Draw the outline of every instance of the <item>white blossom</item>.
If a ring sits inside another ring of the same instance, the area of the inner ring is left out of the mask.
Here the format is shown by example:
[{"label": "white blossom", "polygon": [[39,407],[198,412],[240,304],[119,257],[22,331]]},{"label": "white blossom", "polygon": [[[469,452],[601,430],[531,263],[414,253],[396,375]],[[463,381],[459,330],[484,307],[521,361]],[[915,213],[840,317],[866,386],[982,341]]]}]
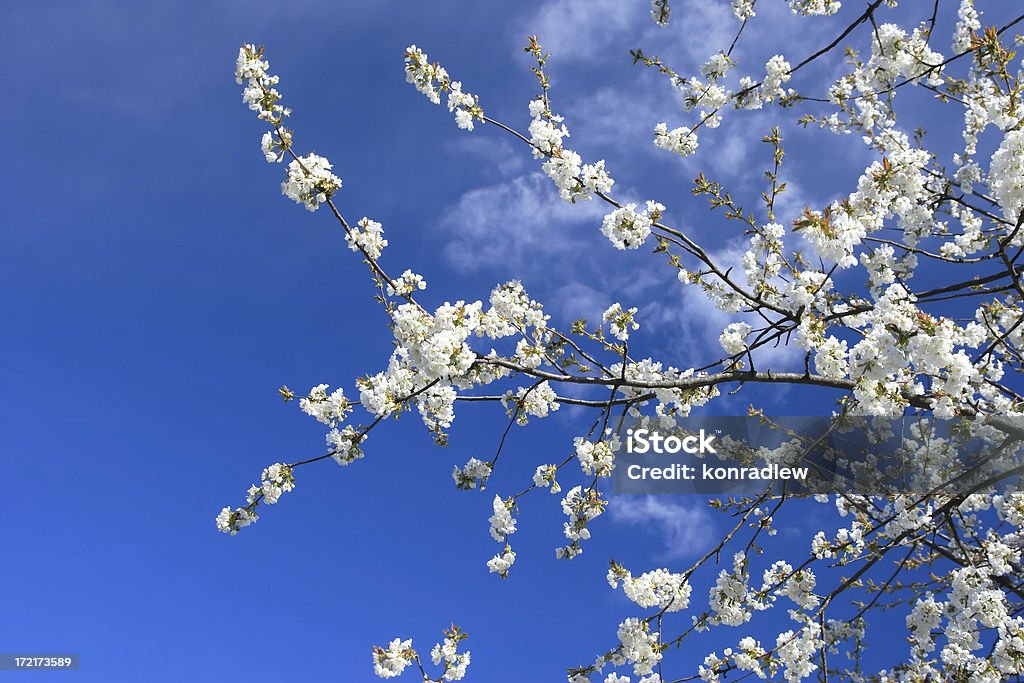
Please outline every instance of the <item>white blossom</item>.
[{"label": "white blossom", "polygon": [[1024,131],[1017,130],[1007,133],[996,152],[992,156],[989,174],[991,179],[989,184],[992,194],[998,201],[1005,219],[1015,224],[1024,208]]},{"label": "white blossom", "polygon": [[576,455],[585,474],[593,476],[608,477],[614,468],[614,444],[606,440],[602,440],[595,443],[581,437],[577,437],[574,442]]},{"label": "white blossom", "polygon": [[628,341],[630,330],[635,330],[639,329],[639,325],[635,320],[635,315],[638,311],[635,307],[624,310],[618,302],[606,309],[603,315],[603,321],[610,324],[610,330],[612,335],[617,339],[621,341]]},{"label": "white blossom", "polygon": [[838,0],[789,0],[789,6],[793,13],[805,15],[828,15],[835,14],[841,7],[841,2]]},{"label": "white blossom", "polygon": [[439,90],[435,83],[443,84],[449,82],[448,74],[440,65],[430,63],[426,54],[415,45],[411,45],[405,51],[405,67],[407,82],[411,83],[434,104],[440,104],[440,95]]},{"label": "white blossom", "polygon": [[331,451],[332,458],[340,465],[345,466],[364,456],[360,445],[366,438],[365,434],[361,434],[357,429],[351,426],[347,426],[341,430],[333,429],[329,431],[326,437],[327,443]]},{"label": "white blossom", "polygon": [[493,500],[493,515],[489,518],[490,526],[490,533],[493,538],[498,541],[504,541],[506,536],[510,535],[516,531],[516,523],[511,514],[509,505],[503,500],[499,496],[495,496]]},{"label": "white blossom", "polygon": [[606,215],[603,221],[601,231],[617,249],[635,249],[641,246],[651,233],[652,225],[659,220],[665,207],[659,203],[648,201],[644,210],[637,211],[636,204],[631,203],[617,209]]},{"label": "white blossom", "polygon": [[321,384],[312,388],[306,397],[300,398],[299,405],[304,413],[331,427],[335,426],[339,423],[344,421],[351,410],[351,404],[345,396],[343,389],[339,388],[328,394],[328,384]]},{"label": "white blossom", "polygon": [[745,21],[755,16],[754,5],[753,0],[731,0],[731,7],[733,15],[740,21]]},{"label": "white blossom", "polygon": [[667,26],[669,22],[669,18],[671,11],[668,0],[652,0],[651,18],[660,26]]},{"label": "white blossom", "polygon": [[668,131],[667,125],[663,122],[656,125],[654,132],[654,144],[658,147],[679,155],[685,157],[693,155],[696,151],[698,146],[698,139],[696,133],[685,127],[678,127]]},{"label": "white blossom", "polygon": [[732,355],[742,354],[747,348],[746,338],[750,335],[752,328],[748,323],[736,322],[738,323],[731,323],[724,329],[719,338],[720,344],[727,354]]},{"label": "white blossom", "polygon": [[556,494],[560,492],[561,488],[556,479],[557,469],[556,465],[541,465],[537,467],[533,479],[534,485],[541,488],[548,487],[551,494]]},{"label": "white blossom", "polygon": [[377,676],[381,678],[393,678],[401,675],[405,668],[411,665],[415,657],[415,653],[411,647],[412,641],[397,638],[390,642],[387,648],[375,648],[373,655],[374,669]]},{"label": "white blossom", "polygon": [[952,46],[953,52],[960,53],[967,51],[971,46],[971,38],[974,33],[980,30],[981,24],[979,18],[979,14],[975,8],[973,0],[962,0],[958,12],[958,18]]},{"label": "white blossom", "polygon": [[336,176],[331,173],[332,165],[323,157],[312,153],[289,162],[287,170],[287,178],[282,183],[282,193],[297,203],[302,204],[310,211],[316,211],[321,204],[327,201],[342,186],[342,181]]},{"label": "white blossom", "polygon": [[485,462],[475,458],[470,458],[463,468],[453,467],[452,476],[458,488],[466,490],[478,489],[483,490],[486,486],[487,481],[492,472],[492,466],[489,462]]},{"label": "white blossom", "polygon": [[647,608],[656,607],[667,612],[681,611],[689,607],[691,588],[684,574],[675,574],[666,569],[659,569],[647,572],[635,577],[623,567],[613,562],[608,574],[608,581],[612,588],[616,588],[620,581],[627,597],[640,607]]},{"label": "white blossom", "polygon": [[508,545],[502,553],[493,556],[487,563],[487,567],[491,573],[496,573],[502,578],[507,578],[510,567],[514,564],[516,555]]},{"label": "white blossom", "polygon": [[373,259],[379,259],[384,249],[388,245],[388,241],[383,238],[383,230],[381,224],[366,217],[364,217],[357,222],[356,226],[346,233],[345,238],[351,251],[365,251],[368,256]]},{"label": "white blossom", "polygon": [[[390,282],[386,287],[386,291],[389,296],[407,296],[412,294],[419,290],[426,290],[426,283],[423,277],[407,268],[401,275],[401,279]],[[382,243],[375,247],[377,251],[388,243],[382,239]]]},{"label": "white blossom", "polygon": [[646,623],[631,617],[620,624],[618,631],[618,637],[621,643],[623,656],[628,664],[632,664],[634,672],[638,675],[642,675],[650,673],[660,660],[661,656],[657,649],[657,632],[651,632]]},{"label": "white blossom", "polygon": [[444,664],[444,671],[442,677],[444,681],[463,680],[470,661],[470,652],[457,653],[458,641],[450,637],[446,637],[443,643],[436,644],[431,652],[431,661],[436,665]]},{"label": "white blossom", "polygon": [[510,390],[502,399],[502,403],[511,414],[515,414],[518,424],[526,425],[530,416],[541,418],[547,417],[550,413],[558,410],[560,406],[557,400],[557,396],[548,382],[544,381],[532,388],[520,387],[514,395]]}]

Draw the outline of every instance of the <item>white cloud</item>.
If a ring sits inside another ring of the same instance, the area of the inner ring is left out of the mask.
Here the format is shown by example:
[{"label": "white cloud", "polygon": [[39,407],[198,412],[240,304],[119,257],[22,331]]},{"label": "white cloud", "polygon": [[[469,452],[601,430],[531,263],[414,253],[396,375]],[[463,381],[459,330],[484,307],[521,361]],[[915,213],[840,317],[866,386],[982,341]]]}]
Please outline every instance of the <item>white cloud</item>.
[{"label": "white cloud", "polygon": [[539,173],[532,173],[500,183],[474,189],[464,193],[454,205],[444,211],[438,222],[439,228],[448,239],[441,254],[451,265],[463,271],[473,271],[495,267],[521,272],[532,266],[550,268],[560,255],[571,255],[574,251],[592,247],[593,240],[588,244],[574,237],[572,227],[584,223],[593,224],[595,234],[606,207],[595,200],[571,204],[561,200],[550,181]]},{"label": "white cloud", "polygon": [[705,505],[696,502],[691,506],[669,500],[661,496],[650,495],[642,497],[619,495],[612,500],[609,508],[613,521],[638,526],[660,535],[665,546],[659,558],[665,560],[676,559],[700,553],[709,543],[715,532],[712,518]]},{"label": "white cloud", "polygon": [[605,54],[607,45],[616,37],[646,17],[646,12],[633,3],[620,0],[554,0],[543,5],[537,14],[527,22],[527,32],[538,35],[542,45],[564,61],[579,60],[591,60]]},{"label": "white cloud", "polygon": [[733,17],[728,4],[724,2],[711,3],[704,0],[685,0],[674,5],[670,26],[665,30],[653,29],[660,34],[668,34],[676,38],[673,49],[666,54],[683,54],[689,56],[684,67],[694,69],[715,52],[727,50],[741,24]]},{"label": "white cloud", "polygon": [[670,115],[672,110],[681,111],[679,102],[668,90],[647,87],[649,83],[641,83],[639,87],[627,85],[623,87],[603,87],[572,101],[567,110],[569,117],[568,121],[578,132],[573,135],[589,144],[600,143],[612,146],[619,150],[653,150],[653,128],[656,123]]},{"label": "white cloud", "polygon": [[727,49],[739,27],[739,23],[732,15],[727,3],[709,3],[704,0],[678,0],[673,5],[672,23],[668,29],[658,27],[650,20],[649,5],[621,0],[550,0],[525,23],[526,32],[538,34],[542,44],[562,61],[596,61],[609,58],[620,59],[627,57],[620,43],[626,38],[637,43],[626,47],[666,46],[665,55],[686,55],[701,62],[717,51]]},{"label": "white cloud", "polygon": [[515,144],[508,138],[491,135],[475,135],[458,137],[444,145],[445,152],[457,156],[464,156],[478,160],[484,173],[493,177],[506,178],[520,174],[524,170],[529,154],[524,154],[524,146]]},{"label": "white cloud", "polygon": [[550,299],[557,307],[556,313],[562,321],[571,321],[577,318],[586,318],[593,323],[599,322],[603,312],[610,304],[609,294],[578,281],[574,281],[560,287]]}]

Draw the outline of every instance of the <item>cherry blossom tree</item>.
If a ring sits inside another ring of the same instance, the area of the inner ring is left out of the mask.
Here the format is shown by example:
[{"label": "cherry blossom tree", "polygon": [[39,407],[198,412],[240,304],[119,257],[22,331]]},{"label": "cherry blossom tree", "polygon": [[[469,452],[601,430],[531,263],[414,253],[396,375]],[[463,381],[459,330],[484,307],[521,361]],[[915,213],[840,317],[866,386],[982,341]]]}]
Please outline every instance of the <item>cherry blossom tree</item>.
[{"label": "cherry blossom tree", "polygon": [[[731,520],[727,533],[690,566],[630,569],[612,560],[607,578],[612,590],[621,588],[636,607],[583,666],[567,662],[570,683],[712,681],[748,678],[1000,681],[1024,675],[1023,494],[1012,485],[1020,474],[1024,316],[1024,103],[1015,29],[1024,21],[1005,3],[982,16],[972,0],[961,0],[952,32],[935,30],[941,1],[920,3],[920,24],[901,26],[887,18],[896,0],[872,0],[862,9],[831,0],[788,0],[789,10],[811,22],[821,15],[849,16],[834,39],[800,54],[772,56],[763,66],[738,63],[736,47],[763,4],[785,0],[731,0],[735,39],[700,65],[682,65],[636,48],[632,61],[665,77],[681,98],[680,122],[654,124],[650,142],[665,153],[689,157],[716,153],[701,146],[701,135],[727,118],[762,110],[783,121],[859,137],[873,157],[852,188],[835,188],[842,198],[824,206],[807,206],[791,225],[776,222],[776,203],[785,191],[785,142],[779,125],[755,133],[745,158],[765,160],[763,194],[747,202],[703,172],[691,182],[693,201],[706,202],[735,225],[747,248],[736,262],[723,261],[686,226],[670,224],[660,201],[630,202],[616,194],[613,161],[585,159],[570,147],[570,124],[559,113],[550,75],[558,62],[531,36],[524,49],[537,83],[525,131],[508,124],[415,44],[404,52],[406,80],[433,104],[446,106],[459,128],[477,135],[510,136],[539,166],[562,201],[602,204],[607,212],[592,234],[621,250],[648,250],[652,260],[734,319],[721,331],[718,359],[698,367],[671,367],[630,344],[643,322],[631,302],[613,304],[596,323],[580,319],[561,330],[519,281],[497,282],[487,301],[468,301],[446,291],[433,296],[421,274],[389,263],[383,225],[351,212],[329,160],[302,152],[263,48],[246,43],[239,51],[236,70],[244,101],[266,126],[261,146],[268,162],[286,164],[282,193],[311,212],[327,212],[374,281],[372,294],[388,315],[393,348],[387,367],[338,389],[324,383],[300,394],[282,386],[279,393],[326,427],[327,453],[267,467],[240,507],[225,507],[216,518],[219,529],[234,536],[295,487],[297,473],[329,459],[344,467],[363,457],[370,433],[405,411],[416,411],[438,444],[444,444],[460,402],[498,402],[507,418],[495,425],[502,444],[490,460],[471,459],[452,473],[456,487],[481,490],[499,465],[508,432],[574,405],[593,412],[590,431],[566,435],[566,459],[538,463],[532,481],[494,496],[486,510],[496,553],[480,564],[502,579],[515,574],[517,511],[545,492],[561,497],[565,541],[555,555],[568,561],[580,555],[609,502],[606,494],[621,443],[611,425],[628,416],[669,428],[722,395],[760,384],[829,388],[837,396],[831,414],[880,431],[891,417],[914,415],[954,422],[958,437],[944,437],[939,459],[920,472],[917,491],[875,495],[837,491],[810,500],[768,487],[762,494],[709,500]],[[464,631],[452,625],[427,656],[401,637],[371,651],[375,673],[385,679],[415,667],[424,681],[461,680],[471,662]],[[725,626],[753,626],[762,613],[775,610],[789,626],[768,636],[744,635],[690,672],[671,666],[671,653],[696,633]],[[871,640],[875,615],[901,606],[908,643],[905,658],[883,671],[864,671],[860,652]],[[801,546],[772,544],[778,521],[792,506],[834,504],[845,524],[820,530]],[[949,160],[928,149],[926,135],[903,117],[903,100],[926,99],[930,117],[951,118],[962,133],[962,149]],[[809,65],[845,50],[845,67],[831,82],[803,78]],[[971,438],[994,444],[992,455],[959,471],[956,459]],[[800,366],[774,366],[766,350],[781,346],[799,350]],[[674,31],[670,0],[653,0],[652,21]],[[912,459],[933,435],[921,426],[902,443]],[[707,596],[692,590],[696,572],[718,575]]]}]

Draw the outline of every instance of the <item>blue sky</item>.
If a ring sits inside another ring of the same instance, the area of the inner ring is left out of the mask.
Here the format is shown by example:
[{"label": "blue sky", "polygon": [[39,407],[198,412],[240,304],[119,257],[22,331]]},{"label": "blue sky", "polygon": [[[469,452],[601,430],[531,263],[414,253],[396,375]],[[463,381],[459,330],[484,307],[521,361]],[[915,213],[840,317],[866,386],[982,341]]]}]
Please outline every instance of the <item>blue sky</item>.
[{"label": "blue sky", "polygon": [[[217,534],[213,519],[221,506],[238,504],[263,466],[323,452],[321,427],[278,399],[277,386],[345,385],[385,366],[389,347],[384,315],[372,301],[368,277],[325,212],[312,216],[277,193],[283,169],[264,163],[258,147],[262,128],[242,103],[231,73],[240,42],[263,42],[293,116],[297,148],[327,155],[345,184],[337,200],[350,217],[381,220],[391,243],[385,261],[397,272],[411,266],[428,279],[428,301],[485,298],[493,284],[517,276],[561,324],[579,315],[593,317],[614,301],[640,306],[644,352],[683,367],[703,364],[723,321],[676,285],[673,273],[649,253],[616,253],[599,234],[600,207],[563,205],[524,148],[486,126],[468,135],[403,81],[401,51],[416,42],[476,94],[488,113],[524,129],[535,84],[521,47],[532,32],[552,51],[553,102],[574,134],[570,143],[588,160],[605,157],[624,197],[665,202],[669,217],[726,253],[737,235],[688,194],[698,166],[727,181],[754,206],[769,148],[752,142],[780,117],[764,112],[733,118],[703,140],[696,161],[682,161],[648,145],[654,124],[690,122],[666,82],[631,65],[627,49],[641,46],[692,72],[703,57],[726,45],[735,26],[723,3],[677,2],[672,27],[661,31],[649,21],[646,1],[558,0],[514,4],[297,2],[138,3],[105,1],[13,3],[0,30],[0,69],[7,94],[0,302],[4,364],[0,443],[8,486],[0,501],[0,530],[9,548],[0,561],[0,652],[78,652],[80,681],[371,680],[370,646],[402,635],[426,652],[451,620],[470,631],[474,681],[560,680],[564,667],[587,662],[613,641],[617,623],[634,612],[603,580],[609,556],[642,570],[693,560],[723,522],[692,498],[624,499],[573,564],[553,560],[562,527],[556,498],[537,496],[522,510],[513,578],[500,583],[482,564],[498,549],[486,532],[490,496],[520,489],[537,464],[562,458],[584,416],[572,410],[514,433],[507,456],[486,495],[455,491],[450,468],[493,452],[503,418],[494,406],[463,406],[447,449],[437,449],[413,415],[372,434],[365,459],[342,471],[330,462],[299,471],[297,489],[235,539]],[[869,159],[857,141],[810,130],[792,141],[791,192],[782,219],[846,192]],[[774,50],[801,59],[847,16],[797,25],[778,4],[751,26],[747,67],[757,73]],[[679,673],[740,633],[731,631],[673,657]],[[790,413],[819,411],[828,392],[782,396]],[[823,512],[809,511],[783,532],[798,538]],[[834,63],[808,69],[807,79],[830,75]],[[751,395],[716,409],[743,410]]]}]

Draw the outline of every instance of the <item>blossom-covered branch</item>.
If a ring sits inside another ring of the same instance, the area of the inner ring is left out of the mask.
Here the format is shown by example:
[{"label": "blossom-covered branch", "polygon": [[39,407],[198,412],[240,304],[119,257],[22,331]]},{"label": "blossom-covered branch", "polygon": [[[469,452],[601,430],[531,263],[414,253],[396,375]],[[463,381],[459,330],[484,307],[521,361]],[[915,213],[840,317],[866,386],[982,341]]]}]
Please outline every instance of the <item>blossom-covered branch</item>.
[{"label": "blossom-covered branch", "polygon": [[[637,48],[632,59],[667,76],[682,102],[679,125],[651,121],[653,146],[684,158],[701,155],[700,135],[752,109],[863,140],[872,158],[853,187],[822,206],[807,206],[788,226],[778,222],[778,200],[787,191],[783,127],[774,125],[754,141],[765,158],[765,191],[751,204],[702,171],[692,182],[692,192],[733,225],[745,248],[738,259],[722,256],[693,229],[668,220],[680,210],[656,200],[628,201],[605,159],[586,160],[569,146],[570,126],[555,107],[549,54],[534,35],[525,46],[539,90],[526,105],[531,123],[523,130],[495,115],[415,44],[404,52],[406,80],[435,105],[444,103],[461,131],[512,136],[538,164],[562,201],[602,203],[608,210],[592,234],[618,250],[650,249],[652,262],[730,317],[712,357],[687,358],[682,367],[638,353],[643,302],[613,303],[595,325],[581,318],[562,329],[517,280],[496,284],[486,301],[447,297],[440,306],[426,303],[433,292],[413,269],[386,269],[384,227],[368,217],[350,222],[334,167],[323,155],[295,153],[296,134],[282,125],[289,115],[261,47],[243,45],[235,67],[244,100],[267,126],[260,145],[268,163],[288,162],[281,192],[311,212],[327,206],[349,247],[368,267],[395,346],[384,369],[355,380],[358,401],[324,383],[299,396],[284,386],[280,394],[327,427],[327,453],[267,467],[241,507],[224,507],[216,525],[231,535],[258,520],[258,506],[273,504],[296,487],[295,470],[329,458],[345,466],[362,457],[369,431],[414,408],[435,440],[444,445],[459,402],[498,403],[505,413],[493,458],[472,458],[451,474],[458,489],[486,489],[513,429],[554,415],[564,403],[593,411],[589,430],[566,438],[564,459],[536,463],[535,475],[517,493],[490,496],[485,510],[497,553],[483,564],[502,579],[514,576],[516,515],[529,496],[544,490],[560,497],[565,543],[554,551],[559,559],[577,558],[609,503],[606,494],[620,445],[614,425],[629,416],[669,428],[721,395],[756,383],[822,387],[835,392],[834,414],[878,440],[887,436],[887,418],[913,414],[956,421],[958,432],[946,438],[922,421],[900,445],[906,460],[926,462],[915,474],[920,494],[818,496],[818,503],[833,502],[842,523],[784,549],[787,558],[759,560],[787,515],[799,515],[795,496],[766,489],[761,495],[709,501],[735,520],[723,539],[689,567],[658,567],[637,573],[612,560],[607,579],[637,607],[593,663],[568,669],[570,683],[603,676],[606,683],[736,679],[751,675],[798,681],[815,674],[863,680],[862,653],[875,612],[903,607],[910,649],[905,660],[874,675],[877,680],[1001,680],[1024,673],[1024,589],[1019,581],[1024,533],[1024,493],[1004,486],[1021,474],[1024,352],[1024,108],[1021,64],[1009,31],[1024,17],[1006,17],[986,30],[972,0],[961,0],[947,58],[940,51],[936,31],[939,1],[916,27],[905,28],[883,18],[895,1],[876,0],[854,11],[834,38],[790,60],[779,53],[745,74],[738,47],[748,23],[759,20],[756,0],[730,0],[730,9],[739,24],[734,40],[688,74]],[[749,634],[692,670],[669,676],[666,653],[712,628],[751,625],[757,614],[784,605],[791,625],[764,641]],[[457,650],[466,633],[453,626],[431,653],[438,676],[428,675],[409,639],[372,650],[376,675],[389,679],[415,664],[424,680],[461,680],[470,655]],[[925,133],[903,125],[902,92],[926,92],[939,117],[952,109],[964,143],[948,160],[925,145]],[[797,82],[848,40],[845,67],[822,97],[801,95],[818,84]],[[844,11],[839,0],[789,0],[791,12],[808,20]],[[952,468],[972,438],[998,447],[964,472]],[[692,577],[717,565],[727,559],[698,608]],[[797,349],[803,367],[780,366],[764,351],[779,344]],[[762,457],[793,459],[814,445],[794,437]],[[656,0],[649,11],[656,24],[670,26],[671,3]],[[853,664],[835,661],[843,651]]]}]

